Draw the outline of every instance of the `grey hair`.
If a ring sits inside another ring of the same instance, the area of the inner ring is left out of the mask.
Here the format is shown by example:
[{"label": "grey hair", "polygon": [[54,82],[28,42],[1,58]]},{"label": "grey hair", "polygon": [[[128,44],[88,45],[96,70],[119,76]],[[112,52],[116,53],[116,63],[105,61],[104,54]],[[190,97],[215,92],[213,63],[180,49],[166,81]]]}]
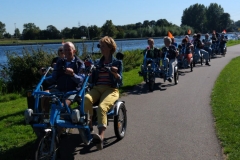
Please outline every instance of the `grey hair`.
[{"label": "grey hair", "polygon": [[164,41],[170,42],[171,44],[172,41],[170,37],[166,36],[164,37]]},{"label": "grey hair", "polygon": [[74,50],[76,50],[74,44],[72,42],[68,41],[69,42],[65,42],[63,46],[64,49],[64,46],[68,45]]}]

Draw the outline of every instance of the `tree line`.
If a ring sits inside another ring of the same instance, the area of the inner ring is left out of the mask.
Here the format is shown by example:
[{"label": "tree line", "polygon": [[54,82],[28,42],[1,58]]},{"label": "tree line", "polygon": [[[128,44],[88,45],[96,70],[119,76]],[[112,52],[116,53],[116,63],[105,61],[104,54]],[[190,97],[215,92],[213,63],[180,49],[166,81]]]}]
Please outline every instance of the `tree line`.
[{"label": "tree line", "polygon": [[[197,3],[185,9],[181,18],[181,24],[182,25],[178,26],[174,24],[165,19],[153,20],[147,20],[133,24],[121,25],[114,25],[111,19],[106,21],[103,26],[99,27],[95,25],[87,26],[81,26],[69,28],[67,27],[60,31],[53,25],[48,25],[46,29],[42,30],[37,26],[33,23],[27,23],[23,25],[23,29],[22,33],[16,27],[13,37],[25,40],[33,40],[40,39],[38,40],[55,39],[59,39],[63,38],[68,39],[79,39],[85,37],[88,39],[98,39],[102,36],[107,35],[117,39],[126,38],[158,37],[167,35],[167,32],[170,31],[174,35],[182,35],[187,34],[187,30],[191,30],[193,34],[198,32],[205,33],[211,33],[214,29],[218,32],[225,30],[229,32],[237,31],[240,26],[240,20],[235,22],[230,19],[230,14],[225,12],[221,5],[219,5],[216,3],[211,3],[208,7]],[[0,21],[0,38],[10,38],[13,36],[6,32],[5,24]]]}]

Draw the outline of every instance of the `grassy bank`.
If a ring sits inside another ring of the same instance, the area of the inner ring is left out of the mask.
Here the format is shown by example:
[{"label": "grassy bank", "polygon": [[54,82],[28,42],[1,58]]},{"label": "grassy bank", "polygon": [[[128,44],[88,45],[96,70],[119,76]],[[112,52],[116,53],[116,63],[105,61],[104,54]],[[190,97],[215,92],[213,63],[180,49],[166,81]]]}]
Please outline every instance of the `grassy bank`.
[{"label": "grassy bank", "polygon": [[240,143],[240,89],[240,85],[239,76],[240,70],[239,66],[240,62],[240,56],[234,59],[223,69],[216,82],[211,96],[212,99],[211,103],[213,110],[213,114],[215,118],[216,123],[217,135],[220,140],[222,145],[224,149],[224,153],[227,155],[229,160],[240,160],[240,149],[239,151]]}]

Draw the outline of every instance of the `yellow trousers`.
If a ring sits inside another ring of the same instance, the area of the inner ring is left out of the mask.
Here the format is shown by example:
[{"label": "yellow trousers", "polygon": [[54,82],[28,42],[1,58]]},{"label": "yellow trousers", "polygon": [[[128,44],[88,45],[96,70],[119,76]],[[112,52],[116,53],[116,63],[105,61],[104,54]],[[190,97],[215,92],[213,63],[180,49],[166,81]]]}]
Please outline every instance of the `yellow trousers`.
[{"label": "yellow trousers", "polygon": [[99,104],[97,112],[98,122],[98,128],[101,127],[107,127],[107,113],[113,106],[115,101],[119,99],[119,90],[116,88],[111,88],[110,86],[102,85],[97,85],[99,86],[94,86],[92,90],[89,91],[91,92],[86,93],[85,97],[84,106],[85,113],[89,113],[91,117],[93,114],[93,104],[97,102],[99,99]]}]

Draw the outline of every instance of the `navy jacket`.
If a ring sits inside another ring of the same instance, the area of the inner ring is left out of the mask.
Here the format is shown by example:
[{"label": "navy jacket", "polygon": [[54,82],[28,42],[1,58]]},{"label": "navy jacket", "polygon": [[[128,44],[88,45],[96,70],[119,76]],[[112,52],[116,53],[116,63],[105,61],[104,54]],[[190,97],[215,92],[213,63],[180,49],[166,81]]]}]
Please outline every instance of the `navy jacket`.
[{"label": "navy jacket", "polygon": [[[57,84],[57,89],[62,92],[66,92],[75,90],[80,87],[83,81],[85,76],[84,73],[85,66],[83,61],[81,60],[76,56],[74,56],[74,58],[70,63],[68,66],[67,63],[66,59],[62,59],[58,60],[56,65],[52,74],[52,78],[56,80]],[[72,68],[74,72],[74,76],[69,75],[64,73],[65,72],[65,68]]]},{"label": "navy jacket", "polygon": [[165,47],[162,48],[162,53],[163,51],[162,57],[166,56],[164,55],[167,54],[167,58],[170,59],[175,59],[176,57],[176,52],[177,50],[175,46],[174,45],[170,45],[169,48]]}]

